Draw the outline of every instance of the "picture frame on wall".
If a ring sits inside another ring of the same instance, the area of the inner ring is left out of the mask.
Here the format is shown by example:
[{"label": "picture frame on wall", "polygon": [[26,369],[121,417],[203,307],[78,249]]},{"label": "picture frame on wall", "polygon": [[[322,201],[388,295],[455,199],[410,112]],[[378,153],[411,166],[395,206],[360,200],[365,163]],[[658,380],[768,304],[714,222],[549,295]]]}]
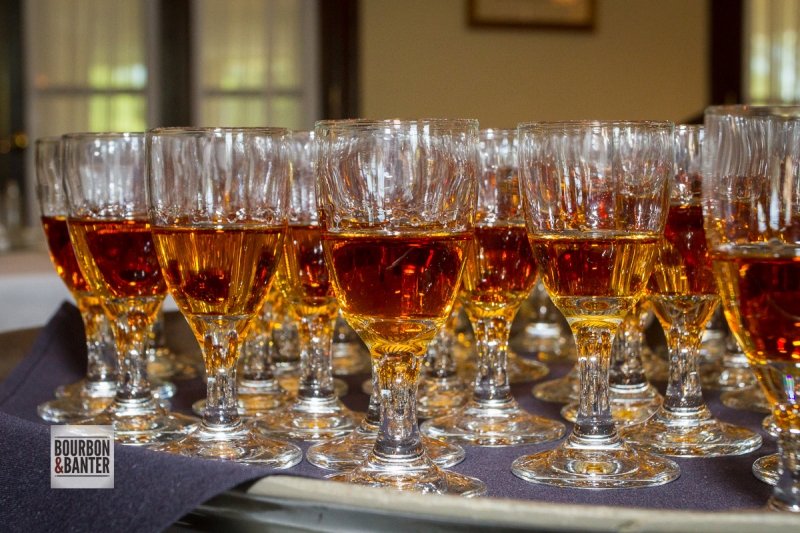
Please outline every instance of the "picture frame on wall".
[{"label": "picture frame on wall", "polygon": [[594,31],[596,16],[596,0],[467,0],[468,22],[471,27],[482,28],[544,29],[574,31]]}]

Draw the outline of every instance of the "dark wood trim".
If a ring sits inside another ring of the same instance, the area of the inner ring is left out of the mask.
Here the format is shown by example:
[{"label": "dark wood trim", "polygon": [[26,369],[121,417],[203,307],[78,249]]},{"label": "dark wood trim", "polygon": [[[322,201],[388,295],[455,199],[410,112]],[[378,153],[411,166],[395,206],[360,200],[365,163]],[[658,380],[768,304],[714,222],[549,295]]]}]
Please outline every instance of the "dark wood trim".
[{"label": "dark wood trim", "polygon": [[160,48],[159,52],[160,90],[160,126],[189,126],[193,125],[192,108],[192,65],[191,0],[160,0],[159,9],[159,26]]},{"label": "dark wood trim", "polygon": [[742,103],[744,97],[743,90],[743,38],[744,0],[710,0],[710,34],[711,38],[710,49],[710,104],[731,104]]},{"label": "dark wood trim", "polygon": [[595,29],[597,13],[597,0],[588,0],[590,12],[588,20],[584,23],[577,24],[568,22],[561,23],[553,22],[508,21],[502,20],[489,20],[477,18],[476,7],[477,0],[468,0],[467,5],[467,19],[470,27],[484,29],[496,29],[537,30],[551,30],[585,32],[591,32]]},{"label": "dark wood trim", "polygon": [[359,117],[359,23],[358,17],[359,5],[358,0],[318,0],[320,30],[320,76],[322,119],[343,119]]}]

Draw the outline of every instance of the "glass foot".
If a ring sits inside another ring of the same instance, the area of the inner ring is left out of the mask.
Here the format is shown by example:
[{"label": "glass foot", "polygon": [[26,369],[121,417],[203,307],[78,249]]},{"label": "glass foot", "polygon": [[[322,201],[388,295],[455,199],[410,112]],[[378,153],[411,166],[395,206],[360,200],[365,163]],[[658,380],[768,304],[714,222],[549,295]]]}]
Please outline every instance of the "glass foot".
[{"label": "glass foot", "polygon": [[545,401],[559,403],[569,403],[573,401],[578,401],[579,397],[580,381],[580,376],[577,364],[565,377],[538,384],[532,388],[532,393],[536,398]]},{"label": "glass foot", "polygon": [[379,458],[374,453],[370,453],[366,460],[355,468],[346,472],[329,476],[330,480],[375,487],[390,488],[403,491],[411,491],[423,493],[448,494],[469,497],[485,496],[487,491],[485,483],[477,479],[441,469],[434,464],[424,452],[421,456],[415,459],[398,461],[387,458]]},{"label": "glass foot", "polygon": [[[451,414],[464,405],[467,401],[469,393],[469,388],[457,374],[450,377],[437,379],[427,377],[418,385],[417,400],[417,417],[425,419],[434,418]],[[370,393],[372,388],[370,379]]]},{"label": "glass foot", "polygon": [[768,415],[762,422],[762,429],[771,436],[775,438],[778,438],[780,430],[777,424],[777,421],[774,415]]},{"label": "glass foot", "polygon": [[621,429],[620,434],[628,444],[644,450],[665,455],[688,457],[710,457],[746,454],[758,449],[762,443],[762,437],[755,432],[716,420],[707,408],[680,415],[669,412],[662,408],[651,418],[642,424]]},{"label": "glass foot", "polygon": [[[629,387],[613,386],[609,387],[611,414],[618,428],[620,427],[642,423],[655,414],[662,403],[663,398],[654,386],[649,383],[642,387]],[[561,408],[561,415],[567,420],[574,423],[577,418],[579,403],[573,402]]]},{"label": "glass foot", "polygon": [[468,445],[495,447],[535,444],[558,439],[565,435],[565,426],[559,422],[548,420],[528,413],[520,409],[515,399],[504,402],[493,402],[479,403],[471,399],[466,406],[454,414],[426,421],[420,428],[421,432],[430,437]]},{"label": "glass foot", "polygon": [[779,477],[780,460],[780,456],[776,453],[759,458],[753,463],[752,470],[755,477],[761,481],[772,486],[777,485]]},{"label": "glass foot", "polygon": [[512,466],[512,473],[524,480],[551,486],[596,489],[625,488],[636,488],[666,484],[678,478],[681,471],[676,463],[666,458],[633,449],[618,438],[613,444],[597,446],[590,441],[571,436],[566,442],[556,449],[521,457],[515,460]]},{"label": "glass foot", "polygon": [[[278,382],[291,396],[296,396],[299,388],[299,376],[287,376],[289,377],[278,376]],[[334,389],[334,393],[339,397],[347,395],[349,389],[347,383],[338,378],[334,378],[333,381]]]},{"label": "glass foot", "polygon": [[369,352],[359,344],[350,342],[334,342],[331,346],[331,354],[332,372],[336,375],[348,375],[369,372],[371,369],[371,361]]},{"label": "glass foot", "polygon": [[669,362],[656,354],[647,347],[643,345],[642,348],[642,365],[646,376],[649,381],[666,382],[669,380]]},{"label": "glass foot", "polygon": [[756,386],[738,389],[725,392],[720,397],[721,402],[727,407],[735,409],[742,409],[766,413],[770,413],[771,409],[769,403],[760,386]]},{"label": "glass foot", "polygon": [[325,440],[345,435],[353,431],[362,421],[364,414],[350,411],[337,399],[301,399],[297,398],[283,410],[251,420],[250,424],[254,431],[273,437],[306,441],[316,441]]},{"label": "glass foot", "polygon": [[710,365],[701,365],[700,370],[702,388],[728,391],[745,388],[751,388],[758,385],[757,380],[754,373],[749,366],[725,366],[720,363]]},{"label": "glass foot", "polygon": [[203,365],[200,359],[196,361],[188,356],[176,354],[167,348],[157,348],[153,356],[149,359],[147,367],[149,377],[154,378],[184,380],[197,378],[199,374],[198,367]]},{"label": "glass foot", "polygon": [[[116,382],[102,382],[94,384],[84,379],[83,380],[70,384],[58,387],[55,391],[56,398],[70,398],[81,395],[88,395],[94,397],[114,398],[116,394]],[[165,399],[172,398],[176,392],[176,387],[172,382],[166,381],[156,378],[150,378],[150,385],[154,399]]]},{"label": "glass foot", "polygon": [[115,432],[115,439],[118,443],[133,445],[154,445],[168,442],[185,435],[197,428],[200,423],[200,419],[172,412],[168,412],[151,399],[139,400],[113,401],[106,410],[92,417],[75,423],[82,425],[112,425]]},{"label": "glass foot", "polygon": [[[276,380],[237,380],[237,411],[240,417],[251,418],[264,415],[285,407],[293,397],[290,393],[281,387]],[[205,412],[206,399],[201,399],[192,405],[192,411],[202,417]]]},{"label": "glass foot", "polygon": [[80,396],[81,395],[67,398],[59,398],[40,404],[37,408],[38,415],[44,420],[49,422],[70,424],[100,413],[107,408],[113,400],[113,397],[103,397],[95,398]]},{"label": "glass foot", "polygon": [[514,384],[535,381],[544,377],[549,373],[549,368],[544,364],[538,361],[521,357],[509,351],[507,361],[507,370],[509,383]]},{"label": "glass foot", "polygon": [[[320,468],[334,470],[348,470],[356,467],[364,461],[373,449],[377,436],[377,428],[368,426],[364,422],[356,430],[345,436],[336,438],[313,445],[306,451],[306,458],[308,462]],[[463,461],[466,452],[459,446],[423,436],[422,443],[430,459],[438,466],[442,468],[451,467]]]},{"label": "glass foot", "polygon": [[302,460],[302,451],[295,445],[263,436],[252,432],[240,422],[233,429],[214,428],[203,423],[193,432],[178,439],[154,448],[154,450],[191,457],[232,461],[282,469],[294,466]]}]

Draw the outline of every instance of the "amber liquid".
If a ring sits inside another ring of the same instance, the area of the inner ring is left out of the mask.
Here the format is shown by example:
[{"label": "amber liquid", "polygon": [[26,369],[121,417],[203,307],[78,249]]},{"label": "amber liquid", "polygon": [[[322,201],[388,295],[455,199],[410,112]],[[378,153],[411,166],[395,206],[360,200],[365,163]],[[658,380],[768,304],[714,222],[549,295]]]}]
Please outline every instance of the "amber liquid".
[{"label": "amber liquid", "polygon": [[577,238],[570,236],[556,236],[552,238],[531,237],[530,241],[545,285],[554,303],[562,312],[570,323],[578,321],[604,321],[609,320],[619,323],[641,297],[646,287],[646,282],[650,275],[659,242],[659,238],[628,234],[605,238]]},{"label": "amber liquid", "polygon": [[524,300],[530,293],[535,283],[537,272],[537,267],[530,244],[525,226],[521,225],[490,226],[476,227],[472,245],[469,250],[461,287],[461,299],[468,313],[472,319],[495,316],[502,316],[510,320]]},{"label": "amber liquid", "polygon": [[61,216],[51,217],[43,216],[41,219],[49,249],[51,259],[59,275],[72,294],[81,293],[89,293],[90,289],[80,269],[70,238],[66,218]]},{"label": "amber liquid", "polygon": [[320,230],[318,226],[299,226],[293,225],[288,227],[284,247],[284,251],[276,283],[282,294],[291,304],[296,313],[301,316],[320,314],[334,318],[338,309],[326,263]]},{"label": "amber liquid", "polygon": [[452,234],[409,234],[394,236],[367,234],[328,234],[323,236],[323,242],[337,297],[344,314],[375,355],[404,353],[419,357],[425,353],[427,345],[445,321],[453,304],[460,283],[467,250],[472,238],[472,233]]},{"label": "amber liquid", "polygon": [[92,291],[99,297],[118,299],[165,296],[166,288],[156,254],[149,222],[142,220],[97,220],[69,219],[69,228],[78,261]]},{"label": "amber liquid", "polygon": [[651,280],[651,291],[663,295],[689,296],[694,295],[714,295],[718,293],[710,256],[707,248],[703,220],[702,205],[691,205],[689,206],[670,206],[664,235],[663,246],[659,247],[658,257],[655,263]]}]

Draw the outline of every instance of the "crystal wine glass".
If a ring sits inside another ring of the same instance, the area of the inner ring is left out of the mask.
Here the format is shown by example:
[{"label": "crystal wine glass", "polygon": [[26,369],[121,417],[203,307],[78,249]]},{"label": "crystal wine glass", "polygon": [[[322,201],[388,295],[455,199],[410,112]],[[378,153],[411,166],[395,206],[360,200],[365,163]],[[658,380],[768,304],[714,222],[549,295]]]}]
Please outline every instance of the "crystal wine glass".
[{"label": "crystal wine glass", "polygon": [[719,106],[707,108],[705,115],[706,137],[704,152],[703,206],[708,244],[714,259],[714,269],[729,326],[745,352],[772,407],[779,428],[778,447],[781,456],[776,487],[768,504],[770,509],[800,512],[800,399],[800,320],[800,216],[800,205],[797,194],[800,189],[800,107]]},{"label": "crystal wine glass", "polygon": [[294,445],[262,436],[250,430],[240,419],[237,408],[236,371],[240,348],[256,316],[262,309],[279,261],[286,229],[290,167],[285,154],[289,131],[281,128],[233,128],[199,129],[165,128],[148,131],[148,195],[156,252],[168,287],[178,307],[188,321],[201,347],[206,367],[207,397],[202,423],[189,435],[156,448],[161,451],[182,455],[235,461],[284,468],[298,464],[303,453]]},{"label": "crystal wine glass", "polygon": [[86,377],[71,386],[77,391],[68,397],[58,398],[39,405],[36,412],[46,421],[58,423],[69,423],[100,413],[110,404],[116,391],[116,375],[115,352],[107,318],[100,299],[93,294],[80,270],[70,239],[67,226],[67,202],[63,188],[61,138],[38,138],[35,144],[35,164],[37,184],[37,193],[43,226],[49,249],[51,259],[59,275],[75,299],[82,316],[86,333],[88,359]]},{"label": "crystal wine glass", "polygon": [[504,446],[533,444],[558,439],[566,432],[563,424],[530,414],[520,408],[510,391],[507,363],[508,341],[512,321],[522,303],[529,295],[536,280],[537,266],[527,235],[519,190],[516,131],[498,130],[482,130],[480,138],[481,172],[478,181],[478,200],[473,242],[468,254],[459,297],[473,325],[479,355],[478,372],[468,403],[453,414],[426,421],[420,428],[427,436],[464,444],[484,446]]},{"label": "crystal wine glass", "polygon": [[417,382],[427,346],[446,321],[455,300],[472,235],[475,200],[478,131],[477,120],[347,121],[325,121],[316,123],[320,221],[326,257],[342,313],[371,350],[380,402],[379,432],[373,450],[360,465],[331,479],[363,485],[388,487],[403,490],[476,496],[485,494],[487,486],[477,479],[440,469],[430,459],[421,440],[416,417]]},{"label": "crystal wine glass", "polygon": [[512,465],[512,472],[525,480],[557,486],[584,488],[632,488],[663,484],[679,477],[679,466],[666,458],[632,449],[619,436],[609,406],[609,367],[611,350],[617,327],[644,293],[665,225],[669,180],[672,169],[672,124],[667,122],[578,122],[574,123],[533,123],[520,125],[520,179],[530,240],[548,293],[570,323],[578,350],[581,391],[577,421],[568,440],[556,449],[518,458]]},{"label": "crystal wine glass", "polygon": [[698,350],[706,325],[719,301],[710,255],[706,246],[701,199],[701,150],[703,138],[703,126],[678,126],[675,131],[675,172],[672,183],[670,204],[663,244],[659,249],[653,274],[650,281],[653,307],[666,335],[671,363],[670,378],[664,402],[655,415],[643,424],[623,429],[621,433],[628,443],[650,451],[673,456],[708,457],[749,453],[761,446],[762,439],[757,433],[716,420],[703,401],[699,372]]},{"label": "crystal wine glass", "polygon": [[147,210],[145,164],[145,135],[140,133],[77,133],[63,136],[64,180],[68,202],[68,229],[81,270],[93,293],[100,297],[111,322],[117,347],[118,367],[115,399],[105,411],[79,423],[93,425],[113,425],[117,441],[127,444],[150,445],[169,441],[187,433],[196,427],[198,419],[166,411],[158,405],[151,392],[147,371],[147,348],[155,318],[166,294],[166,288],[156,255]]}]

